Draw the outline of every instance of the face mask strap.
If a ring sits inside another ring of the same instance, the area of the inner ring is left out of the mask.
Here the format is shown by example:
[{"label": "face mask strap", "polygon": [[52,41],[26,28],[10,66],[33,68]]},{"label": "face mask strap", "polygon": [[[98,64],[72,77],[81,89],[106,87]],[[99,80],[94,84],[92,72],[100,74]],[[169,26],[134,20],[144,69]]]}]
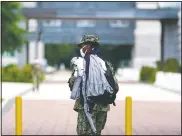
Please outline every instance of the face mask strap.
[{"label": "face mask strap", "polygon": [[85,53],[83,52],[83,48],[86,48],[84,47],[88,45],[84,45],[80,50],[81,50],[83,54],[86,54],[87,51],[88,49],[85,51]]},{"label": "face mask strap", "polygon": [[83,52],[83,48],[84,48],[83,46],[80,50],[80,53],[83,58],[85,55]]}]

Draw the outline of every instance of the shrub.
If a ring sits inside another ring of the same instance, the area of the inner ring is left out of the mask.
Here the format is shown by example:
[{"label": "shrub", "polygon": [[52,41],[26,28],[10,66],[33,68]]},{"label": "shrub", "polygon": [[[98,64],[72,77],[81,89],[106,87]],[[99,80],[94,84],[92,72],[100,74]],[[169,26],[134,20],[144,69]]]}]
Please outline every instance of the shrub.
[{"label": "shrub", "polygon": [[170,58],[164,63],[163,70],[165,72],[172,72],[177,73],[175,72],[180,72],[180,66],[177,59]]},{"label": "shrub", "polygon": [[19,76],[19,81],[22,82],[27,82],[31,83],[33,81],[32,78],[32,69],[31,65],[27,64],[25,65],[21,68],[21,72]]},{"label": "shrub", "polygon": [[13,82],[18,82],[18,76],[20,72],[19,68],[17,67],[19,66],[12,64],[14,65],[9,65],[2,68],[2,81],[11,82],[12,82],[12,78],[13,80]]},{"label": "shrub", "polygon": [[181,73],[181,65],[179,68],[179,73]]},{"label": "shrub", "polygon": [[162,63],[160,62],[162,61],[156,61],[156,66],[158,71],[162,71],[163,67]]},{"label": "shrub", "polygon": [[[21,82],[32,83],[33,79],[32,81],[32,68],[30,64],[27,64],[20,69],[18,66],[14,65],[9,66],[5,67],[2,67],[2,81],[9,82]],[[45,80],[45,76],[44,73],[41,73],[41,81]]]},{"label": "shrub", "polygon": [[140,72],[140,81],[148,83],[154,83],[155,81],[157,69],[152,67],[144,66],[143,66]]}]

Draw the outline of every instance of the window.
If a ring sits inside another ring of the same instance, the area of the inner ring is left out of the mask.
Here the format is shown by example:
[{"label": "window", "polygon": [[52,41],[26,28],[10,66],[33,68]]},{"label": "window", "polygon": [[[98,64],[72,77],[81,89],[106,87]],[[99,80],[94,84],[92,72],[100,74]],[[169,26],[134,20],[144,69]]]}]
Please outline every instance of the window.
[{"label": "window", "polygon": [[181,6],[181,2],[158,2],[161,9],[162,8],[177,8]]},{"label": "window", "polygon": [[38,24],[36,19],[30,19],[28,22],[28,31],[31,32],[35,32],[37,30]]},{"label": "window", "polygon": [[48,27],[57,27],[61,26],[62,23],[61,20],[46,20],[43,22],[43,26]]},{"label": "window", "polygon": [[37,3],[38,2],[21,2],[22,6],[25,8],[35,8]]},{"label": "window", "polygon": [[80,3],[76,5],[80,7],[79,8],[81,7],[86,8],[94,8],[96,4],[96,2],[85,2],[81,1],[83,2],[78,2]]},{"label": "window", "polygon": [[155,9],[159,8],[159,2],[136,2],[136,7],[139,9]]},{"label": "window", "polygon": [[95,26],[95,22],[91,20],[80,20],[78,21],[77,22],[77,27],[94,27]]},{"label": "window", "polygon": [[113,27],[128,27],[129,26],[129,22],[128,21],[118,20],[113,20],[115,21],[110,21],[110,26]]}]

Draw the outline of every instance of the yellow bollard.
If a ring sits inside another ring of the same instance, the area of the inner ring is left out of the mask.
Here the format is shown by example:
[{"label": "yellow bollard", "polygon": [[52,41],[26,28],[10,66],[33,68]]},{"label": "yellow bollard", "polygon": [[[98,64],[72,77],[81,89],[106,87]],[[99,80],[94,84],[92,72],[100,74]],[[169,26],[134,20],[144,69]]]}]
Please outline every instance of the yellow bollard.
[{"label": "yellow bollard", "polygon": [[15,123],[15,129],[16,135],[22,135],[22,98],[19,96],[17,96],[16,99],[16,105],[15,109],[16,107],[15,111],[16,109]]},{"label": "yellow bollard", "polygon": [[125,102],[125,135],[132,135],[132,97],[128,96],[127,95]]}]

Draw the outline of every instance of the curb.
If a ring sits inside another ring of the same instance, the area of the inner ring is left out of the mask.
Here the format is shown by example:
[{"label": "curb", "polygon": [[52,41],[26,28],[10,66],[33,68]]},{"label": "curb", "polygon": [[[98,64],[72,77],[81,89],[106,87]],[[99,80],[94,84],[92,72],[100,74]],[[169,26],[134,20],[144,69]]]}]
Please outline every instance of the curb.
[{"label": "curb", "polygon": [[[10,110],[12,106],[15,102],[15,97],[18,96],[22,96],[31,91],[32,91],[33,87],[29,88],[31,89],[27,89],[18,94],[17,94],[14,96],[7,98],[9,99],[4,99],[2,103],[1,102],[2,106],[2,110],[1,108],[2,112],[2,116],[6,114],[4,113],[6,113]],[[49,75],[53,75],[57,72],[55,72]],[[42,85],[45,81],[46,83],[46,80],[41,83]]]},{"label": "curb", "polygon": [[162,89],[171,93],[175,93],[181,95],[181,91],[176,90],[167,88],[157,85],[152,85],[156,88]]},{"label": "curb", "polygon": [[140,83],[144,84],[149,85],[156,88],[161,89],[170,93],[174,93],[180,95],[181,95],[181,91],[176,90],[163,87],[159,85],[153,84],[149,84],[141,82],[137,82]]},{"label": "curb", "polygon": [[8,99],[3,100],[2,105],[2,116],[6,114],[11,108],[12,106],[15,102],[15,97],[18,96],[22,96],[31,91],[32,91],[33,88],[32,87],[29,89],[21,92],[21,93],[15,95],[17,96],[13,96]]}]

